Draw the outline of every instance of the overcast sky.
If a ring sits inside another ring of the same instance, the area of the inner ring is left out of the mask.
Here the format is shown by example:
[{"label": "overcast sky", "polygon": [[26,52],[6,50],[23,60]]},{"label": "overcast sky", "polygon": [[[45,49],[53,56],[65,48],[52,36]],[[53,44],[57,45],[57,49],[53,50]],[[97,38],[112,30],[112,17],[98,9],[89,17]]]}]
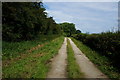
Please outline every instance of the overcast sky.
[{"label": "overcast sky", "polygon": [[52,16],[53,18],[57,23],[68,22],[74,23],[76,25],[76,29],[78,29],[82,31],[84,33],[88,32],[91,33],[99,33],[105,31],[107,31],[113,29],[113,27],[117,27],[118,25],[118,21],[117,23],[118,17],[118,3],[116,2],[44,2],[44,6],[46,9],[47,14],[48,12],[48,16]]}]

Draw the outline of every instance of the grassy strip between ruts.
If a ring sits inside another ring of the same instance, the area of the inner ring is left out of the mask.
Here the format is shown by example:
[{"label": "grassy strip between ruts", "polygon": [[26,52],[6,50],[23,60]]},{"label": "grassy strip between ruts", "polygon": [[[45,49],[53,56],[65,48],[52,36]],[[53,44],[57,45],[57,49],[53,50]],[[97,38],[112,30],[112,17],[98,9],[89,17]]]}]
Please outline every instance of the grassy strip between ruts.
[{"label": "grassy strip between ruts", "polygon": [[95,64],[96,64],[97,67],[105,74],[110,78],[113,78],[120,79],[120,74],[117,70],[117,69],[113,67],[110,63],[111,63],[108,59],[107,57],[103,56],[96,52],[91,49],[85,45],[81,42],[73,38],[71,38],[77,46],[79,48],[80,48],[81,51]]},{"label": "grassy strip between ruts", "polygon": [[49,43],[42,47],[37,49],[37,50],[32,51],[30,55],[29,53],[28,56],[26,58],[18,60],[19,61],[16,61],[13,63],[9,65],[4,67],[3,65],[3,73],[2,77],[5,78],[45,78],[47,73],[49,69],[49,65],[50,61],[49,60],[57,54],[59,49],[61,46],[63,42],[64,38],[65,37],[59,37],[51,41],[49,41]]},{"label": "grassy strip between ruts", "polygon": [[84,73],[80,72],[80,68],[76,61],[75,57],[74,56],[74,52],[70,43],[68,39],[67,40],[67,47],[68,61],[67,70],[68,74],[67,72],[68,76],[68,78],[83,78],[83,74]]}]

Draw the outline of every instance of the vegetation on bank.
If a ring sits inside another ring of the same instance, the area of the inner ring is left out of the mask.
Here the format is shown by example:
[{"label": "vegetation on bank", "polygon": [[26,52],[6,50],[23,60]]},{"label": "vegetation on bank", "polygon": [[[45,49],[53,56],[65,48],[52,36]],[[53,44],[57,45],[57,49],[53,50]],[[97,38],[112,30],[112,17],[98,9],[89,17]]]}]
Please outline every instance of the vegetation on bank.
[{"label": "vegetation on bank", "polygon": [[120,55],[120,49],[119,51],[120,45],[120,32],[114,32],[116,33],[110,32],[104,32],[106,33],[96,34],[82,34],[84,33],[78,34],[73,36],[74,38],[81,41],[92,49],[97,51],[101,54],[99,55],[105,56],[111,60],[111,64],[115,67],[119,69],[117,70],[120,70],[120,64],[117,63],[119,63]]},{"label": "vegetation on bank", "polygon": [[120,79],[120,74],[118,70],[119,69],[117,69],[111,64],[111,60],[109,59],[107,58],[109,57],[104,56],[97,52],[93,50],[87,46],[85,45],[81,42],[80,41],[73,38],[71,38],[77,46],[79,48],[80,48],[81,51],[95,64],[102,72],[108,76],[108,77],[114,79],[112,78]]},{"label": "vegetation on bank", "polygon": [[58,35],[38,35],[40,36],[35,36],[37,37],[33,40],[26,41],[16,42],[9,42],[3,41],[2,44],[2,60],[9,60],[16,57],[19,57],[23,54],[28,54],[29,52],[33,52],[32,51],[37,49],[38,46],[38,48],[41,47],[44,43],[44,45],[48,43],[52,40],[60,36]]},{"label": "vegetation on bank", "polygon": [[70,43],[68,39],[67,40],[67,47],[68,61],[67,70],[68,78],[83,78],[83,74],[80,70],[79,66],[76,61],[74,54],[74,52]]},{"label": "vegetation on bank", "polygon": [[[37,48],[39,49],[36,49],[27,53],[26,55],[24,54],[21,55],[17,57],[13,58],[10,60],[3,60],[2,77],[5,78],[45,78],[49,69],[50,69],[50,65],[49,67],[51,61],[49,60],[53,57],[58,53],[58,51],[62,44],[64,39],[64,37],[59,37],[45,42],[47,42],[47,44],[42,43],[44,45],[40,47]],[[45,37],[43,40],[46,39]],[[41,42],[39,39],[40,44]],[[21,45],[23,45],[22,43]]]}]

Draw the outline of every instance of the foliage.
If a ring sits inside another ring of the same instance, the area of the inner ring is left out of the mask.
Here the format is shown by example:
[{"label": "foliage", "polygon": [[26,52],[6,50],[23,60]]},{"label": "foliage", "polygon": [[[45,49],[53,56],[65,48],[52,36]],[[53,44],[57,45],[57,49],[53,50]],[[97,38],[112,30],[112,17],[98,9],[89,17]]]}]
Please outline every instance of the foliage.
[{"label": "foliage", "polygon": [[82,32],[80,30],[76,30],[76,34],[78,34]]},{"label": "foliage", "polygon": [[3,28],[2,33],[4,34],[2,34],[4,42],[5,41],[16,41],[29,40],[34,39],[36,35],[47,34],[47,35],[50,34],[48,35],[55,34],[60,34],[61,31],[59,26],[57,24],[53,19],[52,17],[48,17],[42,2],[38,3],[36,2],[3,2],[2,5],[3,14],[2,15]]},{"label": "foliage", "polygon": [[101,54],[102,55],[106,56],[110,59],[114,66],[118,67],[119,70],[120,66],[118,63],[119,63],[120,55],[120,49],[119,51],[120,45],[120,32],[113,33],[111,32],[105,32],[107,33],[95,34],[82,34],[74,35],[74,39],[75,38],[81,41],[88,46],[95,50],[99,51]]},{"label": "foliage", "polygon": [[59,25],[65,34],[65,36],[69,36],[67,37],[71,36],[71,35],[76,33],[76,31],[75,24],[71,23],[70,23],[64,22],[66,23],[60,23]]}]

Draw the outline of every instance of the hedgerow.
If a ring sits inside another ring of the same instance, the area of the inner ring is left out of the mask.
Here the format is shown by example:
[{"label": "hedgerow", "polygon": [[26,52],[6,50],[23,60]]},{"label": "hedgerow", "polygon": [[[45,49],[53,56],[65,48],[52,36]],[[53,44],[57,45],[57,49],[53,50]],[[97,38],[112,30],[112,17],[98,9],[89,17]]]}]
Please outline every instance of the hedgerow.
[{"label": "hedgerow", "polygon": [[119,63],[120,55],[120,32],[114,32],[116,33],[110,32],[103,32],[105,33],[95,34],[84,34],[82,33],[74,35],[72,36],[78,40],[82,41],[82,42],[91,48],[99,52],[101,55],[106,56],[111,60],[111,64],[112,64],[119,69],[120,68],[120,64],[117,63]]}]

